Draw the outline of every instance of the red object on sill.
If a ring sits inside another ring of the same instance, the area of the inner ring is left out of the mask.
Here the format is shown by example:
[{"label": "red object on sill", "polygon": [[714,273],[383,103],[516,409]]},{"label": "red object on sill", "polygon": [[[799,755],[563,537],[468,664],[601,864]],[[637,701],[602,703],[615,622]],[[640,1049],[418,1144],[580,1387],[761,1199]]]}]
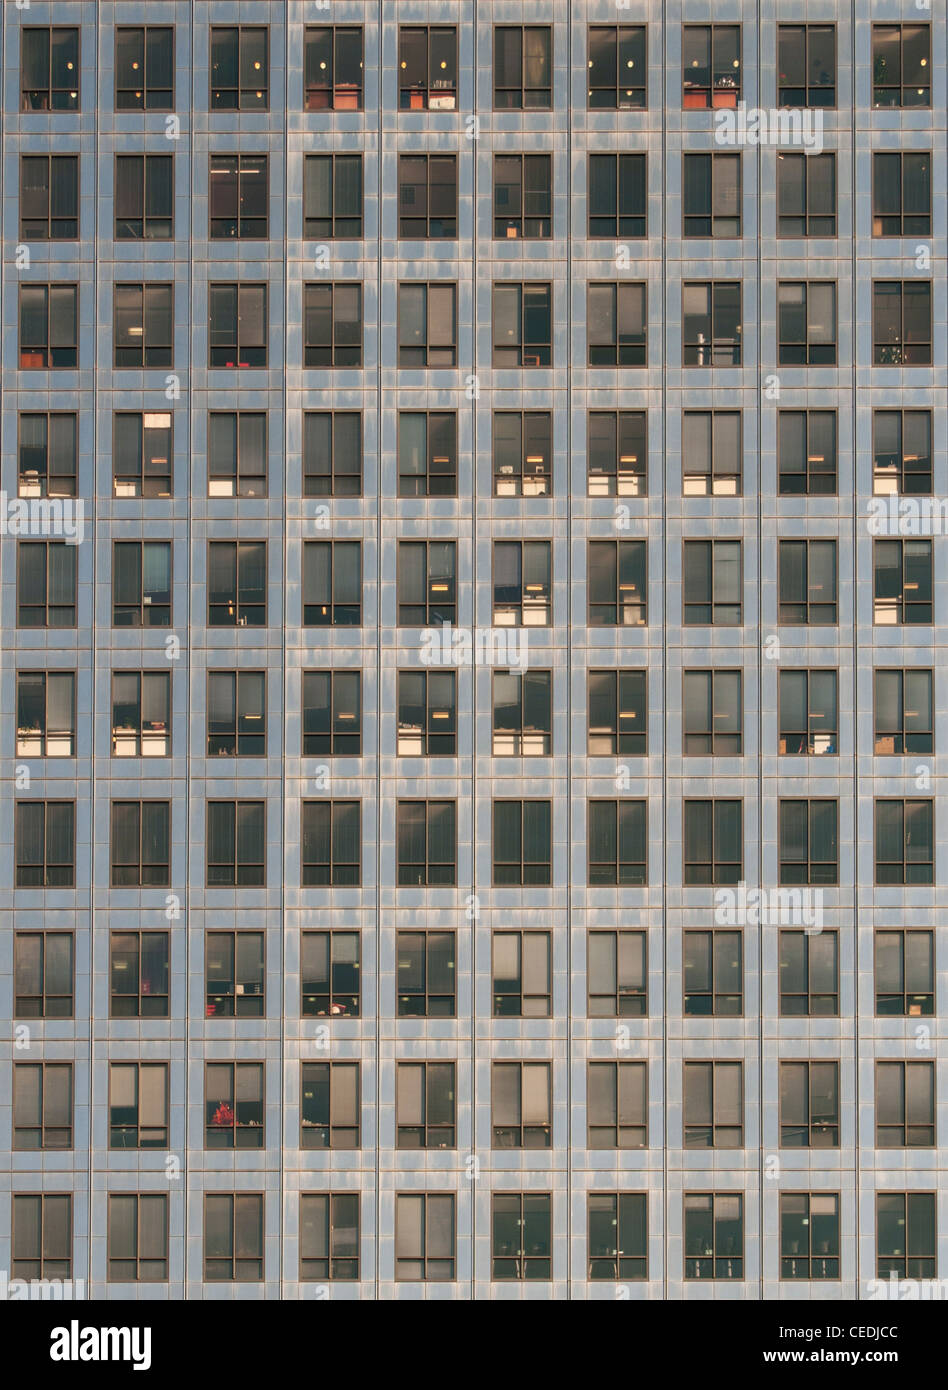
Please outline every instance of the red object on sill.
[{"label": "red object on sill", "polygon": [[713,96],[713,100],[712,104],[714,108],[728,108],[735,109],[737,106],[737,95],[736,91],[716,91]]},{"label": "red object on sill", "polygon": [[234,1127],[234,1112],[226,1102],[222,1102],[218,1107],[214,1115],[212,1122],[214,1126],[221,1127]]},{"label": "red object on sill", "polygon": [[21,351],[19,364],[21,369],[44,369],[46,365],[45,358],[45,354],[41,352]]},{"label": "red object on sill", "polygon": [[683,109],[707,109],[709,105],[708,94],[704,91],[690,91],[686,90],[683,95]]}]

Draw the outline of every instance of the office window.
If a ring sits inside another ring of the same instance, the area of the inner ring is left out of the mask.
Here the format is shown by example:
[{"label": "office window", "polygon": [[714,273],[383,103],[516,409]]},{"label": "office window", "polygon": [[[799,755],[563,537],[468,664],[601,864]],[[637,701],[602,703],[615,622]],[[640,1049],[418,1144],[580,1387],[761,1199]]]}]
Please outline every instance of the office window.
[{"label": "office window", "polygon": [[682,1072],[683,1118],[683,1140],[685,1148],[742,1148],[744,1141],[743,1094],[743,1063],[738,1061],[684,1061]]},{"label": "office window", "polygon": [[23,27],[20,37],[20,110],[26,112],[58,112],[79,110],[80,58],[80,31],[77,26]]},{"label": "office window", "polygon": [[161,1193],[111,1193],[108,1198],[108,1282],[165,1282],[168,1277],[168,1195]]},{"label": "office window", "polygon": [[210,1018],[261,1018],[265,1016],[265,939],[263,931],[208,931],[205,936],[205,1017]]},{"label": "office window", "polygon": [[324,755],[360,756],[362,751],[361,728],[361,671],[337,669],[325,671],[304,671],[302,679],[302,752],[304,757]]},{"label": "office window", "polygon": [[874,751],[876,755],[898,755],[914,753],[929,753],[934,751],[933,717],[933,670],[921,668],[879,668],[874,673]]},{"label": "office window", "polygon": [[548,756],[552,750],[552,670],[532,670],[521,673],[510,671],[495,671],[492,676],[492,751],[495,756],[519,757]]},{"label": "office window", "polygon": [[552,1016],[552,937],[550,931],[493,931],[492,936],[493,1017],[546,1018]]},{"label": "office window", "polygon": [[300,936],[301,1017],[359,1017],[361,1012],[361,949],[359,932],[338,930],[324,931],[303,930]]},{"label": "office window", "polygon": [[610,110],[647,109],[647,30],[645,25],[589,25],[588,30],[588,78],[587,103],[590,110],[606,109]]},{"label": "office window", "polygon": [[124,801],[112,800],[111,808],[111,887],[151,887],[170,886],[170,801]]},{"label": "office window", "polygon": [[833,669],[782,670],[778,675],[778,715],[779,731],[778,754],[783,755],[836,755],[838,751],[838,673]]},{"label": "office window", "polygon": [[723,410],[682,411],[682,496],[739,496],[742,490],[742,471],[743,437],[741,411]]},{"label": "office window", "polygon": [[300,1254],[299,1277],[301,1281],[350,1281],[359,1279],[360,1265],[359,1255],[360,1233],[359,1210],[360,1194],[356,1192],[339,1193],[300,1193],[299,1246]]},{"label": "office window", "polygon": [[72,888],[75,881],[75,803],[65,801],[19,800],[15,804],[15,836],[16,888]]},{"label": "office window", "polygon": [[362,415],[360,411],[304,411],[302,461],[304,497],[360,497],[362,492],[362,464],[363,456]]},{"label": "office window", "polygon": [[591,1018],[606,1017],[610,1018],[645,1017],[648,1011],[647,984],[647,940],[645,931],[627,931],[591,930],[587,936],[587,1015]]},{"label": "office window", "polygon": [[421,368],[454,367],[457,363],[457,287],[454,283],[399,283],[397,312],[398,328],[398,366]]},{"label": "office window", "polygon": [[262,671],[242,670],[208,671],[207,700],[207,756],[264,756],[266,752],[266,673]]},{"label": "office window", "polygon": [[930,494],[932,490],[932,414],[930,410],[874,409],[873,414],[873,493],[882,495],[903,494],[907,495]]},{"label": "office window", "polygon": [[621,799],[615,800],[588,800],[588,881],[591,886],[620,886],[643,885],[647,883],[647,800]]},{"label": "office window", "polygon": [[21,241],[77,241],[79,233],[79,155],[38,155],[20,155],[19,214],[19,236]]},{"label": "office window", "polygon": [[877,1273],[878,1278],[900,1277],[935,1277],[937,1270],[937,1233],[936,1194],[932,1192],[885,1192],[876,1193]]},{"label": "office window", "polygon": [[362,565],[360,541],[303,541],[303,627],[360,626],[362,617]]},{"label": "office window", "polygon": [[878,885],[934,884],[934,800],[928,799],[876,798],[875,803],[875,876]]},{"label": "office window", "polygon": [[780,151],[776,157],[777,185],[777,214],[778,236],[789,238],[820,237],[835,237],[837,229],[836,198],[836,153],[809,154]]},{"label": "office window", "polygon": [[268,287],[265,282],[212,283],[208,287],[209,323],[208,333],[209,347],[208,367],[213,368],[239,368],[262,367],[267,366],[268,322]]},{"label": "office window", "polygon": [[301,886],[358,886],[361,881],[361,803],[357,800],[324,800],[302,801],[300,842],[302,871]]},{"label": "office window", "polygon": [[79,285],[68,284],[20,284],[19,292],[19,369],[24,370],[55,370],[78,367]]},{"label": "office window", "polygon": [[781,885],[835,885],[839,882],[838,801],[830,799],[793,798],[778,800],[779,880]]},{"label": "office window", "polygon": [[334,282],[327,284],[305,284],[303,290],[304,351],[303,367],[362,367],[363,336],[362,283]]},{"label": "office window", "polygon": [[807,930],[780,930],[778,968],[781,1017],[835,1017],[839,1011],[839,933],[834,930],[824,930],[812,935]]},{"label": "office window", "polygon": [[710,800],[684,799],[684,884],[709,884],[718,885],[738,883],[742,877],[743,863],[743,817],[741,800],[717,799]]},{"label": "office window", "polygon": [[780,1121],[780,1147],[833,1148],[839,1147],[839,1061],[788,1061],[779,1063]]},{"label": "office window", "polygon": [[874,933],[875,955],[875,1011],[877,1017],[913,1017],[932,1016],[935,1011],[935,955],[934,932],[929,930],[899,930],[878,930]]},{"label": "office window", "polygon": [[587,541],[587,623],[591,627],[647,626],[647,543],[643,540]]},{"label": "office window", "polygon": [[872,233],[874,237],[927,236],[931,234],[931,154],[908,152],[874,152],[873,157],[873,181],[872,185],[873,211]]},{"label": "office window", "polygon": [[713,930],[686,930],[683,935],[683,1011],[686,1016],[706,1016],[739,1017],[743,1012],[743,941],[741,931]]},{"label": "office window", "polygon": [[456,110],[458,79],[458,54],[457,27],[453,25],[399,25],[399,109],[411,111],[428,110],[435,112]]},{"label": "office window", "polygon": [[552,804],[550,800],[493,800],[493,881],[495,886],[549,885],[552,881],[552,843],[551,838]]},{"label": "office window", "polygon": [[363,158],[361,154],[303,155],[303,234],[305,238],[317,240],[336,239],[361,239],[363,232]]},{"label": "office window", "polygon": [[204,1193],[204,1278],[208,1281],[258,1281],[264,1278],[264,1201],[262,1193]]},{"label": "office window", "polygon": [[915,366],[932,364],[932,281],[897,281],[875,280],[873,284],[873,365]]},{"label": "office window", "polygon": [[396,1148],[403,1149],[454,1148],[456,1143],[455,1092],[455,1062],[396,1062]]},{"label": "office window", "polygon": [[683,109],[736,108],[741,96],[741,26],[729,24],[684,24],[682,28]]},{"label": "office window", "polygon": [[550,1149],[552,1144],[552,1064],[548,1062],[495,1062],[491,1063],[491,1116],[493,1149]]},{"label": "office window", "polygon": [[170,284],[118,284],[114,286],[114,317],[113,326],[114,348],[114,365],[116,369],[169,367],[173,366],[174,286]]},{"label": "office window", "polygon": [[587,751],[590,756],[629,755],[645,755],[647,751],[647,674],[645,670],[590,670],[587,674],[588,734]]},{"label": "office window", "polygon": [[240,25],[228,26],[212,25],[210,29],[210,110],[215,111],[265,111],[269,109],[269,75],[268,30],[265,26]]},{"label": "office window", "polygon": [[638,153],[618,154],[589,154],[588,159],[588,232],[589,238],[610,237],[644,238],[647,234],[647,155]]},{"label": "office window", "polygon": [[173,416],[171,412],[123,412],[114,412],[112,439],[113,495],[118,498],[169,498],[173,490]]},{"label": "office window", "polygon": [[683,751],[685,755],[739,756],[743,751],[742,728],[743,723],[742,674],[740,670],[717,670],[702,671],[686,670],[683,674]]},{"label": "office window", "polygon": [[267,614],[267,541],[213,541],[208,543],[208,626],[213,627],[232,627],[265,626]]},{"label": "office window", "polygon": [[876,1147],[933,1147],[935,1143],[935,1067],[933,1062],[876,1061],[875,1066]]},{"label": "office window", "polygon": [[267,495],[267,414],[255,411],[221,412],[211,411],[208,415],[208,496],[213,497],[263,497]]},{"label": "office window", "polygon": [[494,110],[552,109],[552,26],[494,25]]},{"label": "office window", "polygon": [[115,213],[114,240],[172,240],[174,233],[174,200],[173,155],[116,155],[114,201]]},{"label": "office window", "polygon": [[717,366],[740,366],[742,359],[741,337],[742,329],[742,285],[740,281],[687,282],[682,283],[683,361],[684,366],[710,367]]},{"label": "office window", "polygon": [[837,359],[837,320],[836,283],[828,281],[789,282],[780,280],[777,287],[777,306],[778,360],[781,365],[822,365],[835,364]]},{"label": "office window", "polygon": [[494,411],[492,419],[492,427],[494,495],[500,497],[525,497],[548,496],[552,494],[553,441],[552,411]]},{"label": "office window", "polygon": [[174,111],[174,26],[117,26],[115,30],[115,110],[120,111]]},{"label": "office window", "polygon": [[588,283],[587,289],[588,366],[626,366],[647,364],[647,288],[646,283],[618,282],[614,283]]},{"label": "office window", "polygon": [[398,466],[398,496],[403,497],[453,497],[457,495],[457,413],[453,411],[401,411],[398,416],[397,456]]},{"label": "office window", "polygon": [[742,621],[742,541],[695,541],[683,542],[683,625],[741,626]]},{"label": "office window", "polygon": [[552,623],[552,543],[548,541],[494,541],[492,548],[493,572],[493,621],[496,626],[549,627]]},{"label": "office window", "polygon": [[172,567],[172,547],[170,541],[114,541],[113,545],[112,600],[112,626],[119,628],[169,627],[171,623]]},{"label": "office window", "polygon": [[71,931],[15,931],[13,942],[14,1018],[62,1019],[74,1017],[74,936]]},{"label": "office window", "polygon": [[71,671],[36,671],[18,670],[16,675],[17,722],[16,755],[27,757],[74,757],[76,749],[75,673]]},{"label": "office window", "polygon": [[873,540],[873,575],[874,579],[873,622],[877,625],[898,625],[929,624],[933,623],[933,544],[931,540]]},{"label": "office window", "polygon": [[423,757],[454,756],[456,752],[457,712],[456,671],[398,670],[397,677],[397,755]]},{"label": "office window", "polygon": [[493,365],[497,367],[543,367],[552,365],[552,287],[551,283],[531,282],[512,283],[494,282],[492,298],[492,321]]},{"label": "office window", "polygon": [[73,1144],[73,1063],[22,1063],[13,1063],[12,1118],[14,1151],[69,1150]]},{"label": "office window", "polygon": [[836,104],[836,24],[813,23],[777,24],[778,105],[791,108],[810,107],[833,108]]},{"label": "office window", "polygon": [[265,239],[268,234],[268,158],[266,154],[209,155],[209,239]]},{"label": "office window", "polygon": [[112,757],[164,757],[171,753],[171,673],[159,671],[112,670]]},{"label": "office window", "polygon": [[395,1277],[397,1281],[419,1281],[446,1282],[455,1280],[455,1195],[451,1193],[396,1193],[395,1204]]},{"label": "office window", "polygon": [[307,26],[304,31],[303,65],[304,69],[305,107],[307,111],[335,110],[340,111],[355,111],[363,108],[363,31],[361,26]]},{"label": "office window", "polygon": [[548,1281],[552,1278],[552,1194],[537,1192],[493,1192],[491,1200],[491,1280]]},{"label": "office window", "polygon": [[793,625],[836,625],[838,618],[837,546],[836,540],[801,540],[778,540],[778,623]]},{"label": "office window", "polygon": [[265,801],[207,801],[207,887],[263,886],[265,882],[266,806]]},{"label": "office window", "polygon": [[552,234],[552,157],[548,154],[494,154],[493,161],[494,238],[499,239],[549,239]]},{"label": "office window", "polygon": [[167,1018],[169,1014],[169,933],[165,931],[122,931],[111,931],[109,944],[110,1018]]},{"label": "office window", "polygon": [[405,627],[440,625],[456,621],[456,541],[399,541],[397,555],[397,586],[398,626]]},{"label": "office window", "polygon": [[742,217],[742,188],[741,155],[726,153],[685,153],[682,157],[682,233],[685,238],[733,239],[741,237]]},{"label": "office window", "polygon": [[399,154],[398,163],[399,236],[403,239],[455,239],[458,234],[458,184],[456,155]]},{"label": "office window", "polygon": [[18,443],[18,496],[23,497],[76,497],[78,468],[78,415],[73,412],[20,412],[17,417]]},{"label": "office window", "polygon": [[262,1149],[264,1145],[264,1067],[262,1063],[243,1061],[205,1064],[205,1150],[233,1149]]},{"label": "office window", "polygon": [[28,541],[18,540],[17,546],[17,628],[74,628],[76,624],[77,578],[77,547],[64,542]]},{"label": "office window", "polygon": [[839,1201],[838,1193],[780,1193],[780,1279],[785,1280],[837,1280],[840,1276],[840,1258]]},{"label": "office window", "polygon": [[109,1064],[109,1148],[122,1150],[168,1148],[169,1077],[169,1064],[148,1062],[116,1063]]},{"label": "office window", "polygon": [[588,1219],[588,1252],[587,1277],[591,1280],[642,1280],[648,1278],[648,1249],[647,1192],[603,1193],[591,1190],[587,1195]]},{"label": "office window", "polygon": [[72,1275],[72,1194],[14,1193],[12,1201],[12,1278],[25,1280],[44,1279],[70,1279]]},{"label": "office window", "polygon": [[301,1149],[359,1149],[361,1145],[360,1130],[360,1064],[356,1062],[301,1063],[301,1124],[300,1145]]},{"label": "office window", "polygon": [[591,1150],[616,1149],[620,1150],[646,1148],[648,1142],[647,1122],[648,1110],[648,1063],[639,1061],[605,1062],[587,1062],[587,1147]]},{"label": "office window", "polygon": [[835,495],[837,487],[837,418],[835,410],[779,410],[778,415],[778,466],[780,495]]},{"label": "office window", "polygon": [[738,1193],[684,1193],[684,1208],[685,1279],[721,1279],[742,1280],[744,1272],[743,1194]]},{"label": "office window", "polygon": [[874,23],[872,29],[873,103],[874,107],[930,107],[931,101],[931,26],[927,24]]},{"label": "office window", "polygon": [[587,411],[587,490],[590,497],[636,496],[643,497],[647,494],[648,452],[647,411]]},{"label": "office window", "polygon": [[396,809],[397,881],[399,886],[423,886],[428,887],[451,886],[456,885],[457,857],[456,802],[432,800],[398,800]]},{"label": "office window", "polygon": [[455,1017],[456,1007],[456,934],[452,931],[397,931],[396,936],[396,969],[397,1013],[399,1017],[436,1018]]}]

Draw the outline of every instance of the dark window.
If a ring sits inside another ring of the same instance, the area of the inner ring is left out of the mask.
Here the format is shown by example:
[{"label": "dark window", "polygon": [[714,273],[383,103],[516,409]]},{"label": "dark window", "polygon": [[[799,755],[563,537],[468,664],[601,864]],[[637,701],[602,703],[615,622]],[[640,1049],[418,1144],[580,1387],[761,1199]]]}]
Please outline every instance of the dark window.
[{"label": "dark window", "polygon": [[263,497],[267,495],[267,414],[261,411],[214,412],[208,414],[208,495],[212,497]]},{"label": "dark window", "polygon": [[778,623],[792,625],[836,625],[838,616],[837,544],[835,540],[801,540],[778,540]]},{"label": "dark window", "polygon": [[873,365],[932,365],[932,281],[897,281],[875,280],[873,284]]},{"label": "dark window", "polygon": [[872,229],[874,237],[928,236],[931,232],[931,153],[877,152],[873,154],[873,220]]},{"label": "dark window", "polygon": [[835,237],[837,228],[836,199],[836,153],[812,154],[780,152],[776,155],[778,236],[792,238],[817,237]]},{"label": "dark window", "polygon": [[149,26],[131,27],[117,26],[115,32],[115,109],[119,111],[134,110],[171,112],[174,108],[174,81],[175,63],[173,26]]},{"label": "dark window", "polygon": [[73,1067],[71,1063],[14,1063],[13,1068],[12,1121],[14,1150],[70,1150],[73,1144]]},{"label": "dark window", "polygon": [[876,1061],[875,1068],[876,1147],[933,1147],[935,1143],[935,1067],[933,1062]]},{"label": "dark window", "polygon": [[588,752],[589,756],[630,755],[645,755],[647,751],[647,674],[645,670],[589,670],[587,675],[588,719]]},{"label": "dark window", "polygon": [[491,1063],[491,1101],[492,1149],[549,1149],[552,1145],[552,1065],[548,1062],[495,1062]]},{"label": "dark window", "polygon": [[741,1017],[743,1010],[743,940],[741,931],[717,930],[688,930],[684,932],[683,949],[683,1011],[685,1016],[699,1016]]},{"label": "dark window", "polygon": [[116,369],[169,367],[173,366],[174,344],[174,285],[155,283],[123,284],[115,283],[113,309],[114,365]]},{"label": "dark window", "polygon": [[114,200],[115,214],[114,236],[116,240],[172,240],[174,233],[174,200],[173,155],[116,155]]},{"label": "dark window", "polygon": [[110,1018],[168,1018],[169,1012],[169,933],[165,931],[122,931],[110,932]]},{"label": "dark window", "polygon": [[445,283],[401,283],[398,288],[398,367],[434,368],[455,366],[457,362],[457,285]]},{"label": "dark window", "polygon": [[455,757],[457,734],[457,708],[456,671],[399,670],[397,674],[397,754],[405,756]]},{"label": "dark window", "polygon": [[456,1124],[455,1105],[456,1097],[455,1062],[396,1062],[396,1149],[454,1148],[456,1143]]},{"label": "dark window", "polygon": [[26,757],[74,757],[76,744],[75,671],[18,670],[16,674],[17,723],[16,755]]},{"label": "dark window", "polygon": [[494,411],[492,419],[494,495],[500,497],[525,497],[548,496],[552,495],[553,440],[552,411]]},{"label": "dark window", "polygon": [[456,109],[458,85],[458,52],[457,27],[452,25],[411,26],[401,25],[399,29],[399,109],[411,111],[448,111]]},{"label": "dark window", "polygon": [[397,881],[399,886],[415,886],[434,887],[455,885],[457,880],[457,809],[455,801],[417,800],[398,800],[396,809]]},{"label": "dark window", "polygon": [[80,58],[80,31],[78,27],[52,26],[22,28],[20,40],[20,82],[21,94],[20,109],[26,112],[35,111],[58,112],[79,110]]},{"label": "dark window", "polygon": [[112,800],[111,807],[111,882],[113,887],[157,887],[170,885],[170,801],[126,801]]},{"label": "dark window", "polygon": [[361,803],[356,800],[301,801],[301,886],[358,886],[361,881]]},{"label": "dark window", "polygon": [[20,412],[18,416],[18,496],[23,497],[76,497],[78,469],[78,415],[73,412]]},{"label": "dark window", "polygon": [[873,620],[875,625],[898,625],[929,624],[933,623],[933,544],[931,540],[873,540],[873,565],[874,585]]},{"label": "dark window", "polygon": [[780,281],[777,287],[777,302],[778,362],[783,365],[834,365],[837,360],[837,290],[835,281],[790,282]]},{"label": "dark window", "polygon": [[647,155],[638,153],[590,154],[588,158],[588,231],[590,238],[609,237],[644,238],[647,234]]},{"label": "dark window", "polygon": [[740,154],[720,153],[684,153],[683,158],[682,185],[682,233],[685,238],[735,239],[741,237],[742,219],[742,174]]},{"label": "dark window", "polygon": [[778,715],[779,729],[778,754],[783,755],[835,755],[839,752],[838,735],[838,673],[831,669],[782,670],[778,677]]},{"label": "dark window", "polygon": [[707,800],[684,799],[684,884],[710,884],[717,885],[739,883],[743,871],[743,809],[741,799],[721,799]]},{"label": "dark window", "polygon": [[781,930],[779,936],[780,1017],[835,1017],[839,1011],[839,933],[834,930],[824,930],[812,935],[807,930]]},{"label": "dark window", "polygon": [[361,154],[307,155],[303,164],[303,235],[309,239],[360,239],[363,231],[363,166]]},{"label": "dark window", "polygon": [[493,931],[492,936],[493,1017],[544,1018],[552,1016],[552,937],[549,931],[528,930],[524,931]]},{"label": "dark window", "polygon": [[683,542],[683,625],[741,626],[742,619],[742,541],[695,541]]},{"label": "dark window", "polygon": [[647,30],[645,25],[589,25],[588,30],[588,76],[587,103],[589,109],[625,110],[630,109],[644,110],[647,106]]},{"label": "dark window", "polygon": [[834,495],[837,488],[837,418],[835,410],[779,410],[778,415],[778,463],[780,495]]},{"label": "dark window", "polygon": [[360,626],[362,614],[362,574],[361,541],[305,541],[303,547],[303,627],[341,626]]},{"label": "dark window", "polygon": [[361,1012],[361,956],[360,935],[359,931],[304,931],[300,935],[301,1017],[359,1017]]},{"label": "dark window", "polygon": [[493,881],[495,886],[527,885],[549,885],[552,881],[552,803],[548,800],[493,800]]},{"label": "dark window", "polygon": [[265,881],[266,823],[266,802],[244,800],[240,801],[207,801],[206,851],[207,855],[207,887],[263,886]]},{"label": "dark window", "polygon": [[171,497],[173,488],[173,416],[171,412],[123,412],[113,414],[112,462],[113,466],[113,495],[120,498]]},{"label": "dark window", "polygon": [[75,803],[65,801],[17,800],[15,804],[15,836],[16,888],[72,888],[75,881]]},{"label": "dark window", "polygon": [[589,1280],[645,1280],[648,1276],[648,1247],[647,1192],[604,1193],[591,1191],[587,1194],[588,1212],[588,1255],[587,1276]]},{"label": "dark window", "polygon": [[299,1277],[301,1281],[350,1281],[359,1279],[359,1208],[360,1194],[356,1191],[345,1193],[300,1193],[300,1256]]},{"label": "dark window", "polygon": [[208,543],[208,626],[215,627],[265,626],[267,617],[267,541],[215,541]]},{"label": "dark window", "polygon": [[362,492],[362,470],[363,452],[362,415],[360,411],[316,411],[304,413],[302,462],[303,476],[303,497],[359,497]]},{"label": "dark window", "polygon": [[928,930],[900,930],[876,930],[874,934],[875,954],[875,1011],[877,1017],[913,1017],[932,1016],[935,1011],[935,932]]},{"label": "dark window", "polygon": [[492,751],[494,756],[518,757],[547,756],[552,752],[552,670],[531,670],[520,673],[512,671],[494,671],[492,677]]},{"label": "dark window", "polygon": [[618,282],[614,283],[588,283],[587,291],[588,362],[590,366],[623,366],[647,364],[647,288],[646,283]]},{"label": "dark window", "polygon": [[729,24],[684,24],[682,30],[683,109],[736,108],[741,96],[741,26]]},{"label": "dark window", "polygon": [[109,1067],[109,1148],[123,1150],[168,1148],[169,1066],[166,1062],[134,1062],[130,1063],[111,1063]]},{"label": "dark window", "polygon": [[303,362],[304,367],[362,367],[363,336],[362,283],[334,282],[329,284],[305,284],[303,290],[304,349]]},{"label": "dark window", "polygon": [[264,757],[266,752],[266,671],[246,670],[209,670],[207,692],[207,756],[243,756]]},{"label": "dark window", "polygon": [[499,110],[552,109],[552,26],[534,26],[496,25],[494,29],[494,109]]},{"label": "dark window", "polygon": [[739,1193],[684,1193],[684,1247],[686,1280],[742,1280],[744,1275],[743,1195]]},{"label": "dark window", "polygon": [[168,1195],[160,1193],[113,1193],[108,1196],[108,1282],[165,1282],[168,1277]]},{"label": "dark window", "polygon": [[645,799],[590,800],[588,804],[588,881],[590,886],[601,885],[629,886],[647,884],[647,803]]},{"label": "dark window", "polygon": [[779,799],[778,807],[779,829],[779,881],[781,885],[836,885],[839,879],[838,802],[831,799]]},{"label": "dark window", "polygon": [[610,627],[643,626],[648,624],[647,593],[647,545],[646,541],[626,540],[622,541],[588,541],[587,546],[587,621],[590,627]]},{"label": "dark window", "polygon": [[403,411],[398,413],[398,495],[402,497],[436,497],[457,495],[457,414],[453,411]]},{"label": "dark window", "polygon": [[309,111],[325,110],[354,111],[362,109],[363,95],[363,33],[362,26],[307,26],[305,30],[303,59],[305,92],[305,109]]},{"label": "dark window", "polygon": [[937,1235],[936,1194],[932,1192],[886,1192],[876,1193],[877,1273],[878,1278],[901,1277],[934,1277],[937,1270]]},{"label": "dark window", "polygon": [[647,494],[648,456],[647,411],[587,411],[587,489],[589,497],[636,496],[643,497]]},{"label": "dark window", "polygon": [[396,969],[397,1013],[399,1017],[447,1018],[456,1016],[456,934],[452,931],[397,931],[396,936]]},{"label": "dark window", "polygon": [[19,286],[19,367],[23,370],[53,370],[75,368],[78,364],[79,285],[69,283],[24,285]]},{"label": "dark window", "polygon": [[491,1202],[491,1280],[548,1281],[552,1279],[552,1197],[551,1193],[493,1192]]},{"label": "dark window", "polygon": [[683,1142],[685,1148],[743,1148],[744,1141],[743,1063],[739,1061],[684,1061],[682,1071],[683,1113]]},{"label": "dark window", "polygon": [[928,799],[877,798],[875,802],[875,880],[878,885],[932,885],[934,881],[934,800]]},{"label": "dark window", "polygon": [[457,155],[400,154],[398,161],[399,236],[403,239],[455,239],[458,233],[457,222],[458,189]]},{"label": "dark window", "polygon": [[778,103],[782,107],[836,107],[836,24],[811,23],[797,24],[777,24]]},{"label": "dark window", "polygon": [[493,161],[494,237],[498,239],[546,239],[552,236],[552,157],[548,154],[495,154]]},{"label": "dark window", "polygon": [[77,580],[77,547],[63,542],[21,541],[17,541],[17,627],[22,628],[74,628],[76,624]]},{"label": "dark window", "polygon": [[930,410],[875,409],[873,415],[873,493],[878,494],[930,494],[932,490],[932,414]]},{"label": "dark window", "polygon": [[210,283],[209,288],[209,351],[208,364],[210,368],[230,367],[235,368],[263,367],[267,366],[268,322],[268,287],[266,283]]},{"label": "dark window", "polygon": [[264,1201],[262,1193],[206,1193],[204,1199],[204,1278],[208,1281],[260,1281],[264,1274]]},{"label": "dark window", "polygon": [[209,155],[209,239],[266,239],[268,232],[268,155],[260,153]]},{"label": "dark window", "polygon": [[205,1064],[205,1149],[262,1149],[264,1145],[265,1116],[264,1093],[264,1067],[261,1062],[237,1062],[209,1063]]},{"label": "dark window", "polygon": [[12,1276],[16,1279],[70,1279],[72,1275],[72,1194],[13,1194],[12,1205]]},{"label": "dark window", "polygon": [[19,235],[21,241],[62,241],[77,240],[79,235],[79,155],[20,155],[20,218]]},{"label": "dark window", "polygon": [[606,1018],[645,1017],[648,1011],[647,941],[645,931],[625,931],[591,930],[587,937],[587,1013],[590,1018]]},{"label": "dark window", "polygon": [[934,751],[933,699],[933,670],[921,668],[886,668],[876,670],[874,680],[874,751],[876,755],[899,755],[915,753],[929,753]]},{"label": "dark window", "polygon": [[878,107],[929,107],[931,103],[931,26],[927,24],[876,23],[872,28],[873,106]]},{"label": "dark window", "polygon": [[395,1277],[397,1281],[425,1281],[448,1282],[456,1278],[455,1248],[456,1240],[455,1195],[451,1193],[412,1192],[395,1194]]},{"label": "dark window", "polygon": [[683,751],[685,755],[739,756],[742,751],[742,670],[718,670],[686,670],[683,674]]},{"label": "dark window", "polygon": [[269,107],[269,76],[268,29],[264,26],[239,25],[231,26],[212,25],[210,31],[210,110],[215,111],[266,111]]},{"label": "dark window", "polygon": [[74,934],[69,931],[16,931],[14,935],[13,975],[14,979],[14,1018],[65,1019],[74,1017]]},{"label": "dark window", "polygon": [[402,627],[442,625],[456,620],[456,541],[399,541],[397,555],[397,587],[398,625]]},{"label": "dark window", "polygon": [[172,549],[170,541],[115,541],[113,546],[112,601],[112,626],[118,628],[168,627],[171,622],[172,569]]},{"label": "dark window", "polygon": [[647,1115],[648,1111],[648,1064],[643,1061],[595,1061],[587,1063],[587,1147],[591,1150],[616,1149],[620,1150],[644,1148],[648,1145]]},{"label": "dark window", "polygon": [[539,282],[504,283],[494,282],[492,304],[493,365],[497,367],[540,367],[552,365],[552,284]]},{"label": "dark window", "polygon": [[171,750],[171,673],[163,671],[112,670],[112,757],[167,757]]},{"label": "dark window", "polygon": [[552,543],[548,541],[494,541],[492,549],[493,581],[493,622],[499,626],[549,627],[552,623]]},{"label": "dark window", "polygon": [[210,931],[205,934],[205,1015],[209,1018],[261,1018],[265,1016],[265,937],[263,932],[240,930],[236,931]]},{"label": "dark window", "polygon": [[301,1124],[300,1147],[305,1150],[323,1149],[356,1150],[360,1148],[360,1064],[356,1062],[301,1063]]},{"label": "dark window", "polygon": [[740,281],[719,281],[715,282],[684,282],[682,286],[683,344],[683,365],[696,367],[739,366],[742,360],[742,285]]},{"label": "dark window", "polygon": [[839,1194],[813,1193],[780,1193],[780,1199],[781,1279],[820,1280],[837,1280],[840,1276]]},{"label": "dark window", "polygon": [[361,670],[334,669],[304,671],[302,679],[302,752],[304,757],[326,755],[361,756]]},{"label": "dark window", "polygon": [[742,412],[731,410],[687,410],[682,412],[682,496],[739,496],[742,490],[742,463],[743,447]]}]

